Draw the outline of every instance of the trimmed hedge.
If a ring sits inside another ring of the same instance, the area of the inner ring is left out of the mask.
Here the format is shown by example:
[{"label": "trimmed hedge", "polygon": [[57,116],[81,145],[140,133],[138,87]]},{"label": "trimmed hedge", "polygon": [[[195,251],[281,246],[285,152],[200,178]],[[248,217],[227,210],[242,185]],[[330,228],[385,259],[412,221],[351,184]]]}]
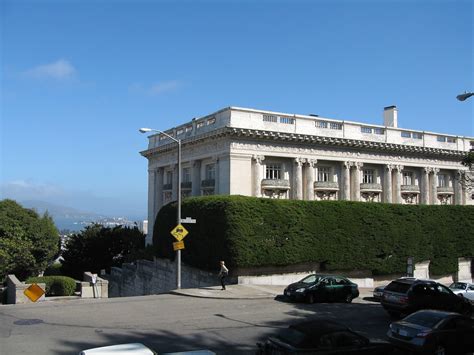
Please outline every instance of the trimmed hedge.
[{"label": "trimmed hedge", "polygon": [[29,284],[34,283],[46,283],[46,296],[70,296],[74,294],[76,287],[76,281],[70,277],[64,276],[46,276],[42,277],[30,277],[24,282]]},{"label": "trimmed hedge", "polygon": [[[186,224],[189,234],[184,240],[185,248],[182,252],[182,261],[199,268],[216,271],[219,260],[225,260],[231,269],[291,265],[315,262],[320,264],[323,270],[369,270],[376,274],[405,273],[408,256],[414,257],[415,261],[431,260],[430,271],[434,276],[457,272],[457,257],[474,257],[474,206],[442,206],[408,205],[338,201],[309,201],[279,200],[237,196],[188,197],[182,203],[182,215],[197,219],[197,224]],[[169,234],[176,224],[176,203],[171,203],[163,207],[157,216],[152,240],[158,251],[158,256],[173,259],[175,254],[171,243],[176,240]]]}]

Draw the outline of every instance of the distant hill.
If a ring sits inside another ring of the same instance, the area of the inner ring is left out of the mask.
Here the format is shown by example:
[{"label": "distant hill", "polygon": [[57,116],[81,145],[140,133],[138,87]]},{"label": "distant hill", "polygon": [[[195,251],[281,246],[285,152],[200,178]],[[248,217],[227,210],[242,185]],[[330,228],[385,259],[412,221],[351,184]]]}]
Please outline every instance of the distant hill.
[{"label": "distant hill", "polygon": [[22,206],[36,210],[41,215],[47,211],[50,214],[59,230],[68,229],[72,231],[80,231],[84,226],[83,222],[94,222],[107,217],[108,216],[97,214],[97,213],[81,211],[74,208],[37,200],[27,200],[19,202]]}]

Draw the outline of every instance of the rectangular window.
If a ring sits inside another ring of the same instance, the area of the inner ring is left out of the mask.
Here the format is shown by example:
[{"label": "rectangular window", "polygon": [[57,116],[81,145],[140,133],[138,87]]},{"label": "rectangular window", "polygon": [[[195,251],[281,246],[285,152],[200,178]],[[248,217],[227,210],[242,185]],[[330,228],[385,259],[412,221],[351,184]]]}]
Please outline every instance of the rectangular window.
[{"label": "rectangular window", "polygon": [[363,183],[370,184],[374,183],[374,170],[368,169],[364,170],[363,171]]},{"label": "rectangular window", "polygon": [[183,168],[182,173],[182,182],[190,182],[191,180],[191,175],[190,168]]},{"label": "rectangular window", "polygon": [[330,167],[318,167],[317,181],[320,182],[328,182],[330,181],[331,169]]},{"label": "rectangular window", "polygon": [[437,141],[440,142],[446,142],[446,137],[444,136],[437,136]]},{"label": "rectangular window", "polygon": [[382,128],[374,128],[374,133],[380,135],[381,135],[385,134],[385,130]]},{"label": "rectangular window", "polygon": [[198,122],[196,125],[197,130],[198,129],[203,127],[205,122],[204,121],[200,121],[202,122]]},{"label": "rectangular window", "polygon": [[329,128],[333,130],[342,130],[342,124],[340,123],[331,122]]},{"label": "rectangular window", "polygon": [[165,184],[172,184],[173,172],[171,171],[167,171],[165,177]]},{"label": "rectangular window", "polygon": [[401,137],[406,138],[411,138],[411,133],[406,131],[402,131],[401,133]]},{"label": "rectangular window", "polygon": [[417,139],[422,139],[423,137],[422,133],[414,132],[412,134],[412,138]]},{"label": "rectangular window", "polygon": [[447,187],[448,185],[448,181],[447,176],[443,174],[439,174],[438,177],[438,187]]},{"label": "rectangular window", "polygon": [[361,132],[363,133],[367,133],[371,134],[372,132],[372,128],[368,127],[361,127]]},{"label": "rectangular window", "polygon": [[293,124],[295,123],[295,119],[294,118],[286,117],[280,117],[280,123],[289,124]]},{"label": "rectangular window", "polygon": [[404,171],[403,174],[403,185],[413,185],[413,173],[411,172]]},{"label": "rectangular window", "polygon": [[446,137],[446,141],[449,143],[456,143],[456,139],[453,137]]},{"label": "rectangular window", "polygon": [[207,125],[211,125],[215,123],[216,122],[216,118],[214,117],[211,118],[207,120]]},{"label": "rectangular window", "polygon": [[263,121],[266,122],[270,122],[277,123],[278,121],[278,117],[274,115],[272,115],[264,114],[263,117]]},{"label": "rectangular window", "polygon": [[281,165],[279,164],[269,164],[267,165],[266,166],[266,179],[276,180],[281,179]]},{"label": "rectangular window", "polygon": [[328,122],[320,121],[315,121],[315,126],[318,128],[327,128],[328,126]]},{"label": "rectangular window", "polygon": [[176,132],[177,135],[180,135],[184,133],[184,129],[182,127],[180,130],[179,128]]},{"label": "rectangular window", "polygon": [[205,168],[205,174],[206,180],[211,180],[215,179],[215,164],[207,164]]},{"label": "rectangular window", "polygon": [[192,126],[188,126],[185,128],[185,132],[189,132],[192,131],[193,127],[192,129]]}]

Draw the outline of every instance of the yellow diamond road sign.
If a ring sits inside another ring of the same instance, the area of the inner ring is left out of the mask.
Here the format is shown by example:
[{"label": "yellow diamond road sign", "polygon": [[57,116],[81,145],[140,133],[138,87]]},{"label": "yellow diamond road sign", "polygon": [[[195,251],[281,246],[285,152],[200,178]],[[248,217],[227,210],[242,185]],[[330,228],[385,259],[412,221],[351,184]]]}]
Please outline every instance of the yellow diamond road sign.
[{"label": "yellow diamond road sign", "polygon": [[188,233],[188,232],[184,227],[182,224],[178,224],[171,232],[172,235],[179,241],[180,241],[185,238],[185,237]]},{"label": "yellow diamond road sign", "polygon": [[36,284],[33,284],[27,288],[24,292],[25,295],[33,302],[35,302],[43,296],[45,292],[44,291],[40,286]]}]

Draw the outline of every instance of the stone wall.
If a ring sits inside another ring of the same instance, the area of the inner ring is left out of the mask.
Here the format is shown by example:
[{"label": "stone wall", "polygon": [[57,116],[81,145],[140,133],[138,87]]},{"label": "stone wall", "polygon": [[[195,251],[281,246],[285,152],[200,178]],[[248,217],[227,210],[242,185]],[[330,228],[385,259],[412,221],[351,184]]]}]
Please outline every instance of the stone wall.
[{"label": "stone wall", "polygon": [[[121,297],[136,296],[166,293],[172,290],[176,289],[176,264],[168,259],[157,259],[156,257],[154,261],[143,260],[139,260],[133,263],[129,263],[123,264],[121,268],[113,267],[109,275],[103,275],[101,276],[109,281],[109,297]],[[190,267],[182,263],[181,266],[181,288],[195,288],[221,285],[217,275],[218,266],[216,266],[216,273],[211,273]],[[229,279],[229,284],[237,281]]]},{"label": "stone wall", "polygon": [[[7,275],[7,304],[15,304],[34,303],[23,293],[27,288],[31,286],[31,284],[26,284],[23,282],[19,281],[15,275]],[[44,291],[46,288],[46,283],[38,283],[37,285],[41,287]],[[44,294],[36,301],[38,302],[46,300]]]}]

